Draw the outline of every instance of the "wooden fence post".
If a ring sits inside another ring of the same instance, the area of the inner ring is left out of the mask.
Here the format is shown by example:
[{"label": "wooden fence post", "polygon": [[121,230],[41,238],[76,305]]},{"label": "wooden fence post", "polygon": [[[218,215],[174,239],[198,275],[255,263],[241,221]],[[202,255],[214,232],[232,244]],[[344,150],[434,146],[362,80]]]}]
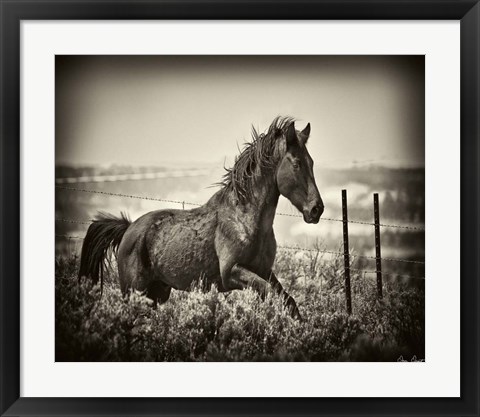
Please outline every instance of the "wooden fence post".
[{"label": "wooden fence post", "polygon": [[380,230],[380,223],[379,216],[380,218],[379,209],[379,204],[378,193],[374,193],[374,207],[375,241],[375,248],[376,266],[377,288],[377,294],[379,298],[383,297],[382,269],[381,256]]},{"label": "wooden fence post", "polygon": [[342,207],[343,229],[343,237],[344,259],[345,290],[346,300],[346,305],[348,314],[352,313],[351,295],[350,272],[349,246],[348,233],[348,222],[347,199],[347,190],[342,190]]}]

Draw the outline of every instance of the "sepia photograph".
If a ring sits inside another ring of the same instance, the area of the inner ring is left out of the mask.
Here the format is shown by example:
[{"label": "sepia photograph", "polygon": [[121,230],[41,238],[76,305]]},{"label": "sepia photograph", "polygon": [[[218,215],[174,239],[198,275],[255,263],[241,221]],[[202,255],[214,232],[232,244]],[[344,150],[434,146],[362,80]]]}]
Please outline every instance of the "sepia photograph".
[{"label": "sepia photograph", "polygon": [[55,55],[55,362],[271,362],[424,362],[425,354],[425,56],[417,55]]}]

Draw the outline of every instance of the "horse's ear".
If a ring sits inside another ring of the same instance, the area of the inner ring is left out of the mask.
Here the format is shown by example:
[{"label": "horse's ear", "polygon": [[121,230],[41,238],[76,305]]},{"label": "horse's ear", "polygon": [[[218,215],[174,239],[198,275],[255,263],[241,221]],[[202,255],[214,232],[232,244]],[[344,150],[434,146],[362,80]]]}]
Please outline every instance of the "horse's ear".
[{"label": "horse's ear", "polygon": [[289,126],[286,133],[285,138],[286,136],[286,141],[287,149],[288,149],[294,146],[299,143],[298,142],[294,123],[293,121]]},{"label": "horse's ear", "polygon": [[303,144],[306,144],[310,135],[310,129],[311,131],[310,123],[308,123],[306,127],[300,132],[299,137],[299,138]]}]

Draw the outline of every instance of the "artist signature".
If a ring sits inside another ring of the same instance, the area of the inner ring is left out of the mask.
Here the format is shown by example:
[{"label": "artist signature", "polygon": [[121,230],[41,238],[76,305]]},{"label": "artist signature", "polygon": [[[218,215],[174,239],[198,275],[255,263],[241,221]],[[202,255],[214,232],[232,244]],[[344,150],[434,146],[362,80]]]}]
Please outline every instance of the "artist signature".
[{"label": "artist signature", "polygon": [[403,356],[400,356],[397,360],[397,362],[425,362],[425,359],[417,358],[417,357],[415,354],[410,360],[404,359]]}]

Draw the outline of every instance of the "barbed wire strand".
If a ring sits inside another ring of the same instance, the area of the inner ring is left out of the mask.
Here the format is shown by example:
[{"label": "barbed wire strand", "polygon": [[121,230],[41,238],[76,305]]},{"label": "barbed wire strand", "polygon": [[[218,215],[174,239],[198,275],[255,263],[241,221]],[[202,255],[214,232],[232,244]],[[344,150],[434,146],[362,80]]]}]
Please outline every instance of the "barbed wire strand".
[{"label": "barbed wire strand", "polygon": [[[394,258],[388,258],[382,257],[378,258],[374,256],[363,255],[359,254],[350,254],[354,258],[363,258],[375,260],[379,259],[389,261],[408,263],[420,264],[424,265],[426,263],[422,261],[409,260]],[[345,254],[342,252],[325,250],[321,250],[313,248],[307,248],[292,246],[279,246],[277,247],[292,250],[298,250],[298,251],[302,250],[306,251],[319,252],[342,256]]]},{"label": "barbed wire strand", "polygon": [[381,257],[370,256],[366,255],[355,254],[350,256],[356,257],[370,259],[375,260],[379,259],[383,261],[389,261],[407,263],[419,264],[423,265],[426,263],[422,261],[411,260],[399,259],[395,258]]},{"label": "barbed wire strand", "polygon": [[151,201],[166,202],[170,203],[183,204],[195,206],[200,206],[201,204],[183,201],[180,201],[165,199],[150,197],[133,195],[118,193],[114,193],[105,191],[84,189],[55,185],[56,188],[65,190],[85,192],[88,193],[98,194],[111,196],[115,196],[134,199],[139,199]]},{"label": "barbed wire strand", "polygon": [[89,225],[94,221],[92,220],[94,219],[86,221],[88,220],[83,221],[79,220],[75,220],[59,218],[54,219],[57,221],[68,223],[77,224],[82,224]]},{"label": "barbed wire strand", "polygon": [[159,171],[147,172],[128,173],[120,174],[112,174],[90,175],[75,177],[64,177],[55,179],[56,184],[67,184],[90,183],[95,183],[116,182],[123,181],[146,180],[172,178],[195,177],[208,175],[212,170],[204,169],[192,169],[188,170]]},{"label": "barbed wire strand", "polygon": [[85,237],[78,236],[74,236],[58,234],[55,234],[55,237],[70,239],[78,239],[83,240],[84,238]]},{"label": "barbed wire strand", "polygon": [[334,251],[317,249],[313,248],[305,248],[293,246],[289,246],[279,245],[276,247],[288,250],[304,251],[313,252],[317,252],[335,255],[343,255],[343,253]]},{"label": "barbed wire strand", "polygon": [[[158,198],[118,193],[114,193],[105,191],[84,189],[64,186],[55,184],[55,187],[59,189],[97,194],[127,198],[172,203],[177,204],[181,204],[184,209],[184,205],[201,206],[201,204],[197,203],[182,201]],[[381,223],[380,227],[403,229],[421,231],[425,231],[425,227],[416,226],[387,224]],[[350,220],[347,222],[350,223],[373,226],[376,224],[374,223],[362,221]],[[302,218],[302,215],[278,212],[277,215],[289,217]],[[321,217],[321,220],[326,221],[342,222],[344,220],[325,217]]]},{"label": "barbed wire strand", "polygon": [[[398,278],[410,278],[414,279],[425,280],[425,277],[407,275],[394,273],[390,272],[386,272],[382,271],[381,274],[384,275],[390,276],[394,276]],[[373,274],[377,274],[378,271],[374,270],[368,270],[352,268],[348,268],[351,270],[349,271],[358,272],[369,273]]]}]

